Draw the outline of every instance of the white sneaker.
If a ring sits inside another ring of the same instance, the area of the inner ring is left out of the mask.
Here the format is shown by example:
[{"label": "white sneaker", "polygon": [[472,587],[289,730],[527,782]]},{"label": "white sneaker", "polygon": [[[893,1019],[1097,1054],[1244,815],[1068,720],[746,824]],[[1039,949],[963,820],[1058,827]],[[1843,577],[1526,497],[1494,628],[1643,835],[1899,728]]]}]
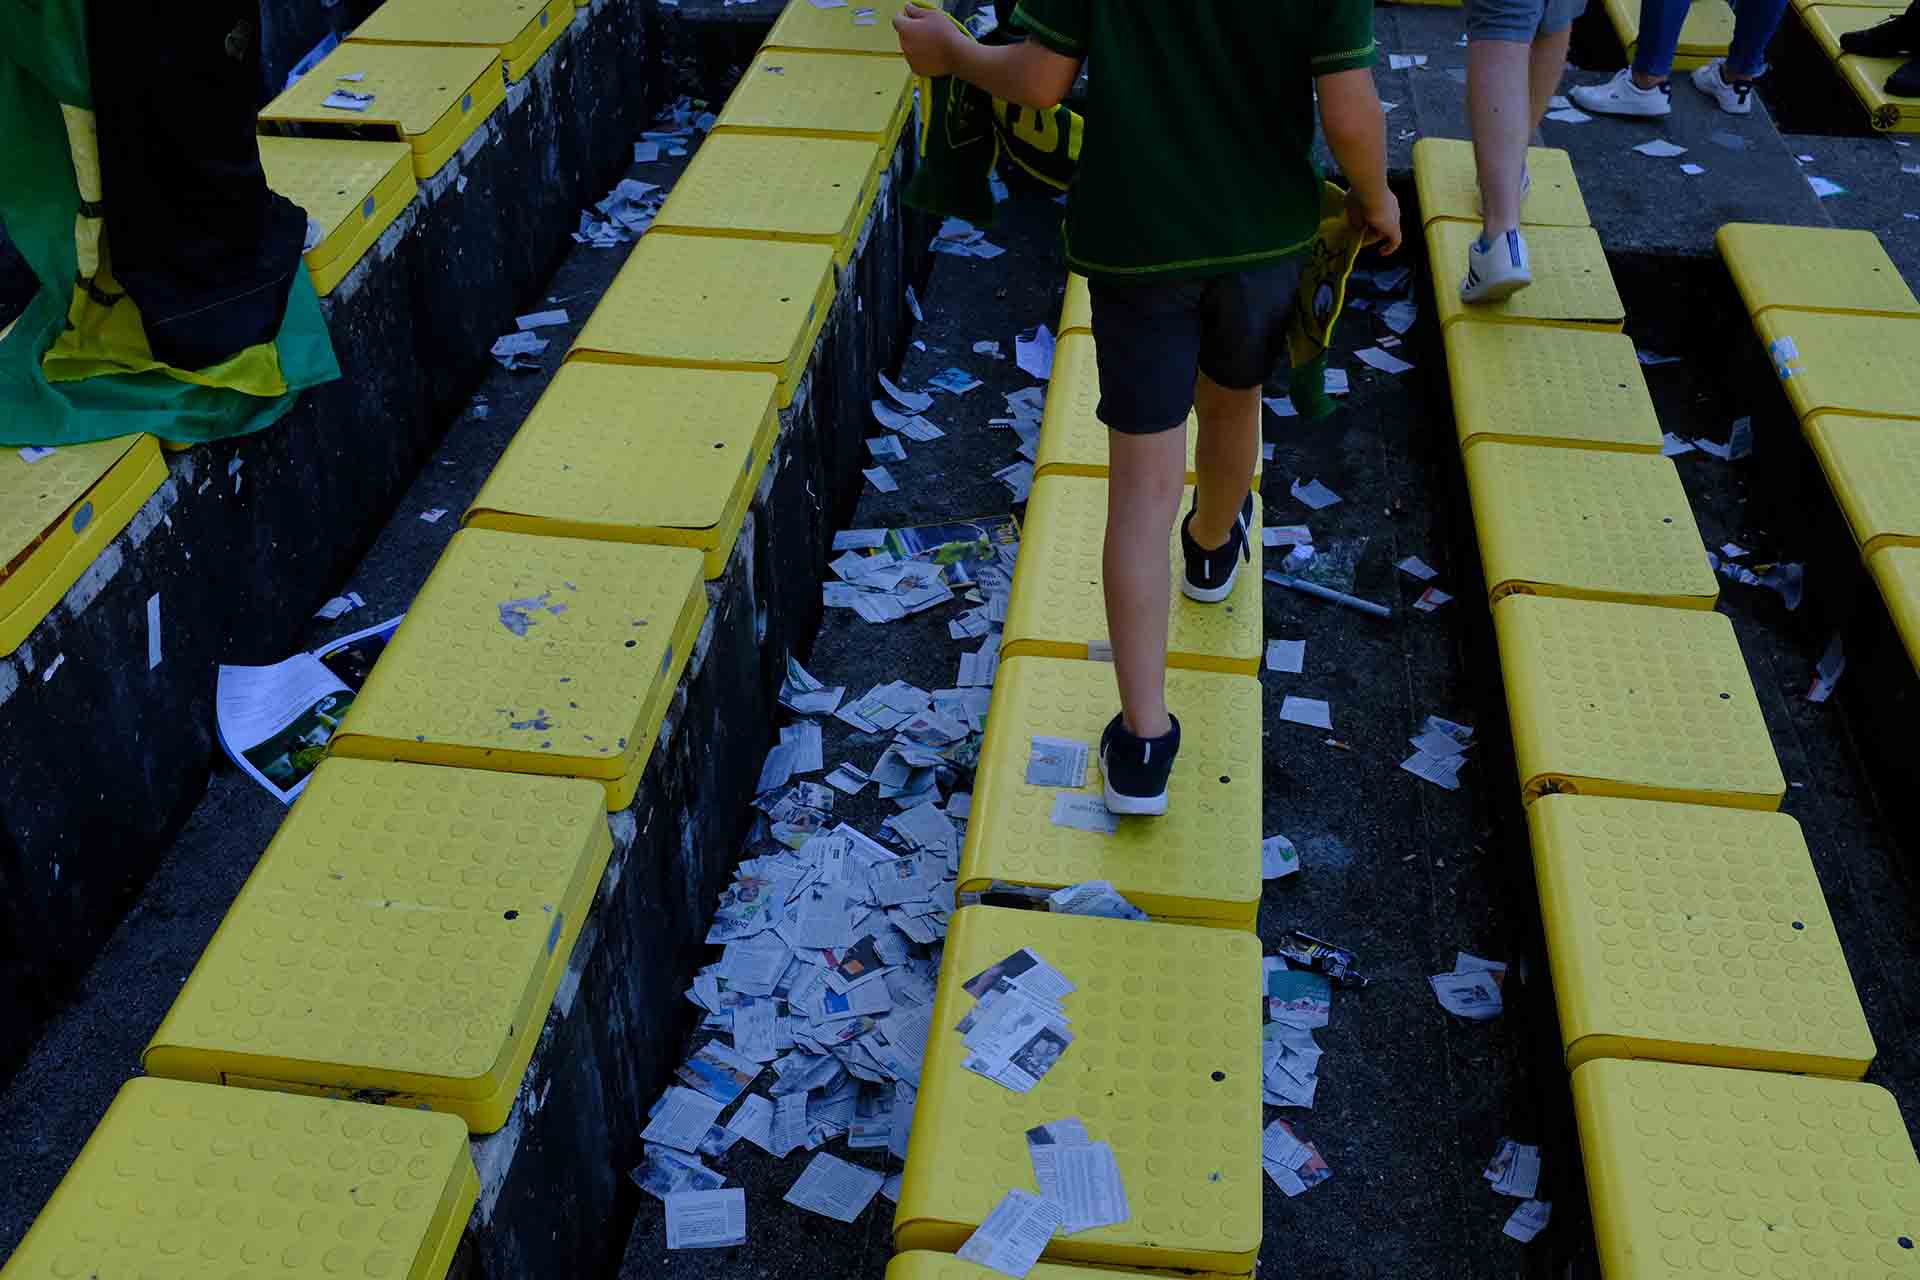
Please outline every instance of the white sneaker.
[{"label": "white sneaker", "polygon": [[1576,106],[1591,113],[1635,117],[1665,117],[1671,112],[1670,84],[1664,82],[1652,89],[1642,89],[1633,81],[1631,69],[1623,69],[1608,81],[1598,85],[1575,86],[1569,90],[1568,97]]},{"label": "white sneaker", "polygon": [[1468,269],[1459,291],[1462,301],[1468,303],[1493,302],[1505,299],[1532,283],[1525,242],[1518,230],[1508,230],[1500,241],[1489,244],[1477,238],[1469,247]]},{"label": "white sneaker", "polygon": [[1734,83],[1727,80],[1724,74],[1724,59],[1715,58],[1706,65],[1694,70],[1691,76],[1693,85],[1703,93],[1715,99],[1722,111],[1737,115],[1751,114],[1753,83],[1749,81]]}]

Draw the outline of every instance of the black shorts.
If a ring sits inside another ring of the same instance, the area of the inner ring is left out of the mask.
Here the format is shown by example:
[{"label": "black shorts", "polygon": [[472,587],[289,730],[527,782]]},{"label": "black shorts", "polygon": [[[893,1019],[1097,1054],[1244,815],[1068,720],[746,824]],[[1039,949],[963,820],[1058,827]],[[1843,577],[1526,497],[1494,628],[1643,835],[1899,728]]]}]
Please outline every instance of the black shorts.
[{"label": "black shorts", "polygon": [[1267,267],[1198,280],[1133,284],[1092,282],[1090,289],[1101,396],[1096,415],[1109,428],[1127,434],[1153,434],[1184,425],[1193,405],[1198,373],[1229,390],[1261,387],[1286,358],[1286,323],[1300,276],[1299,262],[1291,259]]}]

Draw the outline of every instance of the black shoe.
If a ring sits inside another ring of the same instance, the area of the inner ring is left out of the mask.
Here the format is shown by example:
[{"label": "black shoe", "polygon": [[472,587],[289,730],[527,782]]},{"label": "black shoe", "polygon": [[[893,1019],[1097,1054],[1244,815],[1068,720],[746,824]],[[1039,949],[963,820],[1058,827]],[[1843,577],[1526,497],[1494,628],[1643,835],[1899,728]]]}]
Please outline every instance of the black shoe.
[{"label": "black shoe", "polygon": [[1920,24],[1903,12],[1873,26],[1840,34],[1839,41],[1843,52],[1860,56],[1881,58],[1898,57],[1920,52]]},{"label": "black shoe", "polygon": [[1170,716],[1171,729],[1159,738],[1143,739],[1126,730],[1122,715],[1115,716],[1102,735],[1099,760],[1103,778],[1104,800],[1109,812],[1122,815],[1159,816],[1168,810],[1167,782],[1180,745],[1180,726],[1177,718]]},{"label": "black shoe", "polygon": [[1225,542],[1221,547],[1208,550],[1200,548],[1191,537],[1189,529],[1194,513],[1191,509],[1181,525],[1181,539],[1185,563],[1182,585],[1183,594],[1193,600],[1209,603],[1222,601],[1231,594],[1241,563],[1250,560],[1250,527],[1253,514],[1253,500],[1250,492]]},{"label": "black shoe", "polygon": [[1920,98],[1920,57],[1907,62],[1890,75],[1885,84],[1885,91],[1890,96],[1904,98]]}]

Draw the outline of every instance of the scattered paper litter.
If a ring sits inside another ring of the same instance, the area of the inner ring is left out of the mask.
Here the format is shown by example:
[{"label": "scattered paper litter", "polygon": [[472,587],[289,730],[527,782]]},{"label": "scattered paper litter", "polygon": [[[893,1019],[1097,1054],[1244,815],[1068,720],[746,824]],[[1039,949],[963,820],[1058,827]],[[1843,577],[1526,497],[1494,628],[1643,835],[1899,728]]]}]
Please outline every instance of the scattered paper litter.
[{"label": "scattered paper litter", "polygon": [[1418,314],[1416,304],[1409,300],[1396,300],[1380,310],[1381,319],[1392,332],[1399,335],[1405,335],[1416,323]]},{"label": "scattered paper litter", "polygon": [[744,1188],[726,1188],[717,1190],[680,1192],[666,1197],[666,1233],[668,1249],[697,1249],[725,1247],[744,1244],[746,1240],[746,1209]]},{"label": "scattered paper litter", "polygon": [[633,145],[633,159],[635,163],[653,163],[659,161],[661,149],[658,142],[638,142]]},{"label": "scattered paper litter", "polygon": [[1682,357],[1663,355],[1648,350],[1636,349],[1636,358],[1638,363],[1644,367],[1659,367],[1667,365],[1682,363]]},{"label": "scattered paper litter", "polygon": [[1299,415],[1289,396],[1267,397],[1262,403],[1277,416],[1283,418],[1291,418]]},{"label": "scattered paper litter", "polygon": [[1262,1163],[1267,1174],[1288,1198],[1296,1197],[1329,1178],[1332,1172],[1313,1144],[1300,1140],[1292,1127],[1285,1120],[1274,1120],[1262,1134]]},{"label": "scattered paper litter", "polygon": [[1836,632],[1817,664],[1806,696],[1808,701],[1815,703],[1823,703],[1829,700],[1834,689],[1845,670],[1846,662],[1842,633]]},{"label": "scattered paper litter", "polygon": [[1048,895],[1049,910],[1054,913],[1139,921],[1148,920],[1147,913],[1134,906],[1107,881],[1091,881],[1067,886]]},{"label": "scattered paper litter", "polygon": [[1005,484],[1011,492],[1013,501],[1024,502],[1029,498],[1035,469],[1030,461],[1010,465],[994,473],[995,478]]},{"label": "scattered paper litter", "polygon": [[1042,324],[1030,335],[1016,335],[1016,362],[1023,371],[1040,381],[1048,381],[1051,377],[1056,348],[1055,338],[1046,325]]},{"label": "scattered paper litter", "polygon": [[1586,113],[1571,106],[1566,106],[1546,113],[1544,118],[1559,123],[1573,125],[1583,124],[1591,121],[1592,117]]},{"label": "scattered paper litter", "polygon": [[983,340],[975,342],[972,346],[973,353],[997,360],[1001,360],[1005,358],[1000,342],[996,340]]},{"label": "scattered paper litter", "polygon": [[358,593],[349,592],[344,595],[331,598],[316,612],[315,616],[324,620],[334,620],[353,610],[364,606],[365,601]]},{"label": "scattered paper litter", "polygon": [[1088,744],[1072,739],[1036,735],[1031,738],[1025,781],[1028,785],[1055,788],[1077,789],[1084,786],[1090,751]]},{"label": "scattered paper litter", "polygon": [[924,392],[908,392],[895,385],[883,372],[877,377],[886,393],[901,407],[911,413],[922,413],[932,407],[933,396]]},{"label": "scattered paper litter", "polygon": [[1687,153],[1687,148],[1663,139],[1652,139],[1634,146],[1632,150],[1640,154],[1654,158],[1673,158]]},{"label": "scattered paper litter", "polygon": [[981,380],[966,372],[957,368],[948,368],[927,379],[927,385],[955,394],[965,394],[982,385]]},{"label": "scattered paper litter", "polygon": [[786,1202],[819,1215],[850,1223],[857,1219],[880,1189],[886,1178],[883,1174],[850,1164],[826,1152],[818,1152],[784,1197]]},{"label": "scattered paper litter", "polygon": [[876,490],[883,493],[893,493],[900,487],[885,467],[876,467],[863,470],[863,474]]},{"label": "scattered paper litter", "polygon": [[1723,445],[1705,438],[1695,438],[1690,442],[1694,448],[1725,462],[1737,461],[1751,455],[1753,442],[1751,417],[1743,417],[1735,420],[1731,426],[1728,442]]},{"label": "scattered paper litter", "polygon": [[1041,1196],[1059,1207],[1063,1219],[1058,1232],[1067,1235],[1127,1221],[1131,1212],[1117,1160],[1109,1143],[1092,1141],[1083,1123],[1075,1116],[1065,1120],[1036,1126],[1027,1131],[1029,1152]]},{"label": "scattered paper litter", "polygon": [[32,464],[52,455],[57,451],[54,447],[32,446],[18,449],[18,455],[26,464]]},{"label": "scattered paper litter", "polygon": [[1806,175],[1809,184],[1816,196],[1823,199],[1839,195],[1848,194],[1848,189],[1826,178],[1812,175]]},{"label": "scattered paper litter", "polygon": [[521,331],[528,331],[540,328],[568,324],[570,314],[563,308],[540,311],[516,317],[516,326]]},{"label": "scattered paper litter", "polygon": [[1483,1175],[1496,1193],[1530,1201],[1537,1191],[1541,1168],[1540,1149],[1535,1145],[1522,1144],[1510,1138],[1503,1138]]},{"label": "scattered paper litter", "polygon": [[1265,547],[1288,547],[1300,545],[1312,545],[1312,535],[1308,525],[1265,525],[1262,530],[1262,542]]},{"label": "scattered paper litter", "polygon": [[1663,434],[1662,455],[1669,457],[1680,456],[1694,451],[1694,445],[1689,441],[1673,433],[1669,432]]},{"label": "scattered paper litter", "polygon": [[1528,1199],[1513,1211],[1503,1228],[1503,1234],[1522,1243],[1531,1242],[1549,1223],[1552,1203]]},{"label": "scattered paper litter", "polygon": [[1297,674],[1303,672],[1305,645],[1305,640],[1292,640],[1281,639],[1269,641],[1266,648],[1265,663],[1267,669],[1278,672]]},{"label": "scattered paper litter", "polygon": [[430,508],[420,513],[419,519],[430,524],[435,524],[447,514],[447,508]]},{"label": "scattered paper litter", "polygon": [[1406,70],[1418,67],[1425,67],[1428,63],[1428,55],[1420,54],[1407,54],[1389,53],[1390,70]]},{"label": "scattered paper litter", "polygon": [[1456,959],[1456,970],[1451,973],[1431,976],[1429,980],[1438,1001],[1445,1010],[1470,1021],[1486,1021],[1498,1016],[1503,1008],[1501,985],[1507,966],[1461,953]]},{"label": "scattered paper litter", "polygon": [[1282,834],[1264,839],[1262,846],[1262,880],[1284,877],[1299,870],[1300,862],[1297,848],[1291,840]]},{"label": "scattered paper litter", "polygon": [[1367,347],[1355,351],[1355,357],[1368,366],[1385,373],[1396,375],[1412,371],[1415,366],[1377,347]]},{"label": "scattered paper litter", "polygon": [[1341,496],[1329,489],[1316,478],[1304,483],[1296,479],[1290,487],[1290,493],[1297,500],[1312,509],[1317,510],[1325,509],[1342,501]]},{"label": "scattered paper litter", "polygon": [[550,341],[529,332],[519,331],[511,334],[503,335],[492,344],[490,352],[503,368],[510,371],[540,368],[538,362],[532,358],[545,352],[550,345]]},{"label": "scattered paper litter", "polygon": [[1679,168],[1682,173],[1688,176],[1698,176],[1708,172],[1705,168],[1695,163],[1688,162],[1680,165]]},{"label": "scattered paper litter", "polygon": [[1417,749],[1409,758],[1401,762],[1400,769],[1448,790],[1457,790],[1459,786],[1458,773],[1464,762],[1464,757],[1457,755],[1438,755]]},{"label": "scattered paper litter", "polygon": [[1438,572],[1417,556],[1409,556],[1396,563],[1396,568],[1422,581],[1430,581],[1438,576]]},{"label": "scattered paper litter", "polygon": [[1050,821],[1054,825],[1108,835],[1118,834],[1119,819],[1107,809],[1099,797],[1073,792],[1062,791],[1056,794],[1050,815]]},{"label": "scattered paper litter", "polygon": [[373,102],[375,95],[371,93],[364,93],[343,89],[335,89],[321,102],[323,107],[364,113]]},{"label": "scattered paper litter", "polygon": [[1284,698],[1280,716],[1284,720],[1324,730],[1332,730],[1329,704],[1322,700],[1289,695]]},{"label": "scattered paper litter", "polygon": [[1028,1275],[1053,1236],[1063,1226],[1063,1210],[1055,1202],[1019,1189],[1011,1189],[957,1251],[958,1258],[1010,1276],[1022,1278]]},{"label": "scattered paper litter", "polygon": [[1428,587],[1411,606],[1418,611],[1430,613],[1454,599],[1450,594],[1436,587]]}]

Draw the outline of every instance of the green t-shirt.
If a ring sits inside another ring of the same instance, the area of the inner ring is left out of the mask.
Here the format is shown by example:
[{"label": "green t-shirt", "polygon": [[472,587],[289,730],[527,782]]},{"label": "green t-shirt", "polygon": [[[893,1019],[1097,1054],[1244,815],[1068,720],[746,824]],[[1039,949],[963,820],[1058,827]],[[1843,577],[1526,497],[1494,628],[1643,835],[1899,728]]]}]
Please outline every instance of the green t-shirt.
[{"label": "green t-shirt", "polygon": [[1261,266],[1295,253],[1312,240],[1320,215],[1320,177],[1312,153],[1315,131],[1314,77],[1374,64],[1373,0],[1020,0],[1013,19],[1036,40],[1059,54],[1089,60],[1090,100],[1085,141],[1069,204],[1066,237],[1069,265],[1087,275],[1111,280],[1202,277]]}]

